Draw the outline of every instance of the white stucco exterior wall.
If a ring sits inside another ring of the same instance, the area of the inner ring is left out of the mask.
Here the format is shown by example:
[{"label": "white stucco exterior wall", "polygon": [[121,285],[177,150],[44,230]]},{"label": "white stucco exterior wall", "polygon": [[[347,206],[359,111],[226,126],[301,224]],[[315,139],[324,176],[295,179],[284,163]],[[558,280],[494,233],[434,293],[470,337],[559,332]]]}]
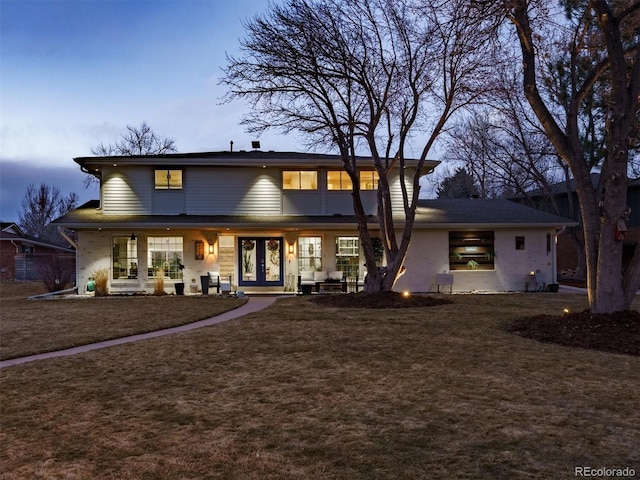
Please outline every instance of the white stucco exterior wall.
[{"label": "white stucco exterior wall", "polygon": [[[453,292],[494,291],[518,291],[533,290],[534,286],[528,275],[531,271],[539,270],[547,277],[547,283],[555,283],[555,229],[518,228],[520,229],[494,229],[495,270],[449,270],[449,229],[415,230],[405,262],[406,273],[398,279],[394,291],[437,292],[436,273],[451,273],[454,277]],[[515,250],[515,236],[525,236],[525,249]],[[551,235],[550,242],[551,250],[547,253],[547,234]],[[441,291],[449,291],[449,286],[441,287]],[[482,230],[492,230],[487,227]]]}]

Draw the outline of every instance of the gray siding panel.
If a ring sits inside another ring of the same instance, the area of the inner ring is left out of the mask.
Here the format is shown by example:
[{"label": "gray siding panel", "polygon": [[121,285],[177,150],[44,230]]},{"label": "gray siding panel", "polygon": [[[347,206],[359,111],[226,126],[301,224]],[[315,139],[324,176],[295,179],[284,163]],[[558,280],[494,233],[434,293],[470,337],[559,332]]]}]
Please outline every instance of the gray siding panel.
[{"label": "gray siding panel", "polygon": [[225,214],[276,215],[282,214],[282,200],[280,190],[281,179],[279,170],[272,169],[246,168],[233,169],[229,168],[210,169],[202,168],[189,169],[189,182],[186,190],[187,214],[200,214],[204,215]]},{"label": "gray siding panel", "polygon": [[104,168],[103,173],[102,198],[102,206],[104,214],[152,214],[152,208],[153,170],[147,167],[119,169],[115,167],[111,169]]},{"label": "gray siding panel", "polygon": [[[392,203],[392,207],[395,214],[399,215],[404,213],[403,204],[402,189],[399,176],[396,171],[390,175],[389,181],[390,187],[390,192]],[[405,176],[405,181],[407,189],[407,194],[410,202],[413,190],[412,185],[413,178],[411,177],[415,174],[415,170],[411,169],[407,169]]]}]

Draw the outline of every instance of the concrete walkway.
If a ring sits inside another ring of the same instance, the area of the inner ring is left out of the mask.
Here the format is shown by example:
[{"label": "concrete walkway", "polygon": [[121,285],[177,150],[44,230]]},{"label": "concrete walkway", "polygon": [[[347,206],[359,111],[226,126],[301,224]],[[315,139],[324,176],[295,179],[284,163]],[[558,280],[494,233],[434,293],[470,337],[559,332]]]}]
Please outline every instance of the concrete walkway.
[{"label": "concrete walkway", "polygon": [[88,344],[63,350],[44,353],[0,361],[0,368],[23,364],[30,362],[73,355],[90,351],[139,341],[188,331],[216,324],[240,317],[263,309],[275,302],[276,297],[266,296],[260,296],[258,297],[251,297],[247,303],[238,308],[210,318],[184,325],[164,329],[156,331]]}]

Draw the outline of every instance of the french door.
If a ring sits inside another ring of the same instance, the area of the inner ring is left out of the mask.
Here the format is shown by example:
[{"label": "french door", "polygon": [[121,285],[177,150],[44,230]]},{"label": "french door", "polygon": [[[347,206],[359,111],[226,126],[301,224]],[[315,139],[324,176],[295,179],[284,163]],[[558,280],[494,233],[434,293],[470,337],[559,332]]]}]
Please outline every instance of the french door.
[{"label": "french door", "polygon": [[283,286],[283,237],[238,237],[239,264],[240,270],[239,285],[244,286]]}]

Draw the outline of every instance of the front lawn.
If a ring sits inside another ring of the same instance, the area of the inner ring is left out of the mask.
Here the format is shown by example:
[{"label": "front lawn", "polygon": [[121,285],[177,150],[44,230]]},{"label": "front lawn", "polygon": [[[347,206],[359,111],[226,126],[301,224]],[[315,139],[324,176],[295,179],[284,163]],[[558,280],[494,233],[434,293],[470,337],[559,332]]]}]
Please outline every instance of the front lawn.
[{"label": "front lawn", "polygon": [[582,295],[543,294],[453,295],[454,304],[394,310],[348,309],[320,306],[305,298],[282,299],[263,311],[208,328],[64,358],[30,363],[0,370],[1,478],[8,480],[28,478],[157,479],[397,479],[574,479],[575,467],[631,467],[640,473],[640,411],[637,407],[639,358],[541,343],[504,332],[504,325],[512,319],[535,314],[560,314],[565,307],[575,312],[587,307]]},{"label": "front lawn", "polygon": [[217,296],[182,296],[168,295],[160,297],[151,296],[67,297],[31,300],[27,297],[45,292],[41,283],[1,283],[0,288],[0,360],[74,347],[80,345],[177,326],[212,317],[246,303],[246,299],[224,298]]}]

